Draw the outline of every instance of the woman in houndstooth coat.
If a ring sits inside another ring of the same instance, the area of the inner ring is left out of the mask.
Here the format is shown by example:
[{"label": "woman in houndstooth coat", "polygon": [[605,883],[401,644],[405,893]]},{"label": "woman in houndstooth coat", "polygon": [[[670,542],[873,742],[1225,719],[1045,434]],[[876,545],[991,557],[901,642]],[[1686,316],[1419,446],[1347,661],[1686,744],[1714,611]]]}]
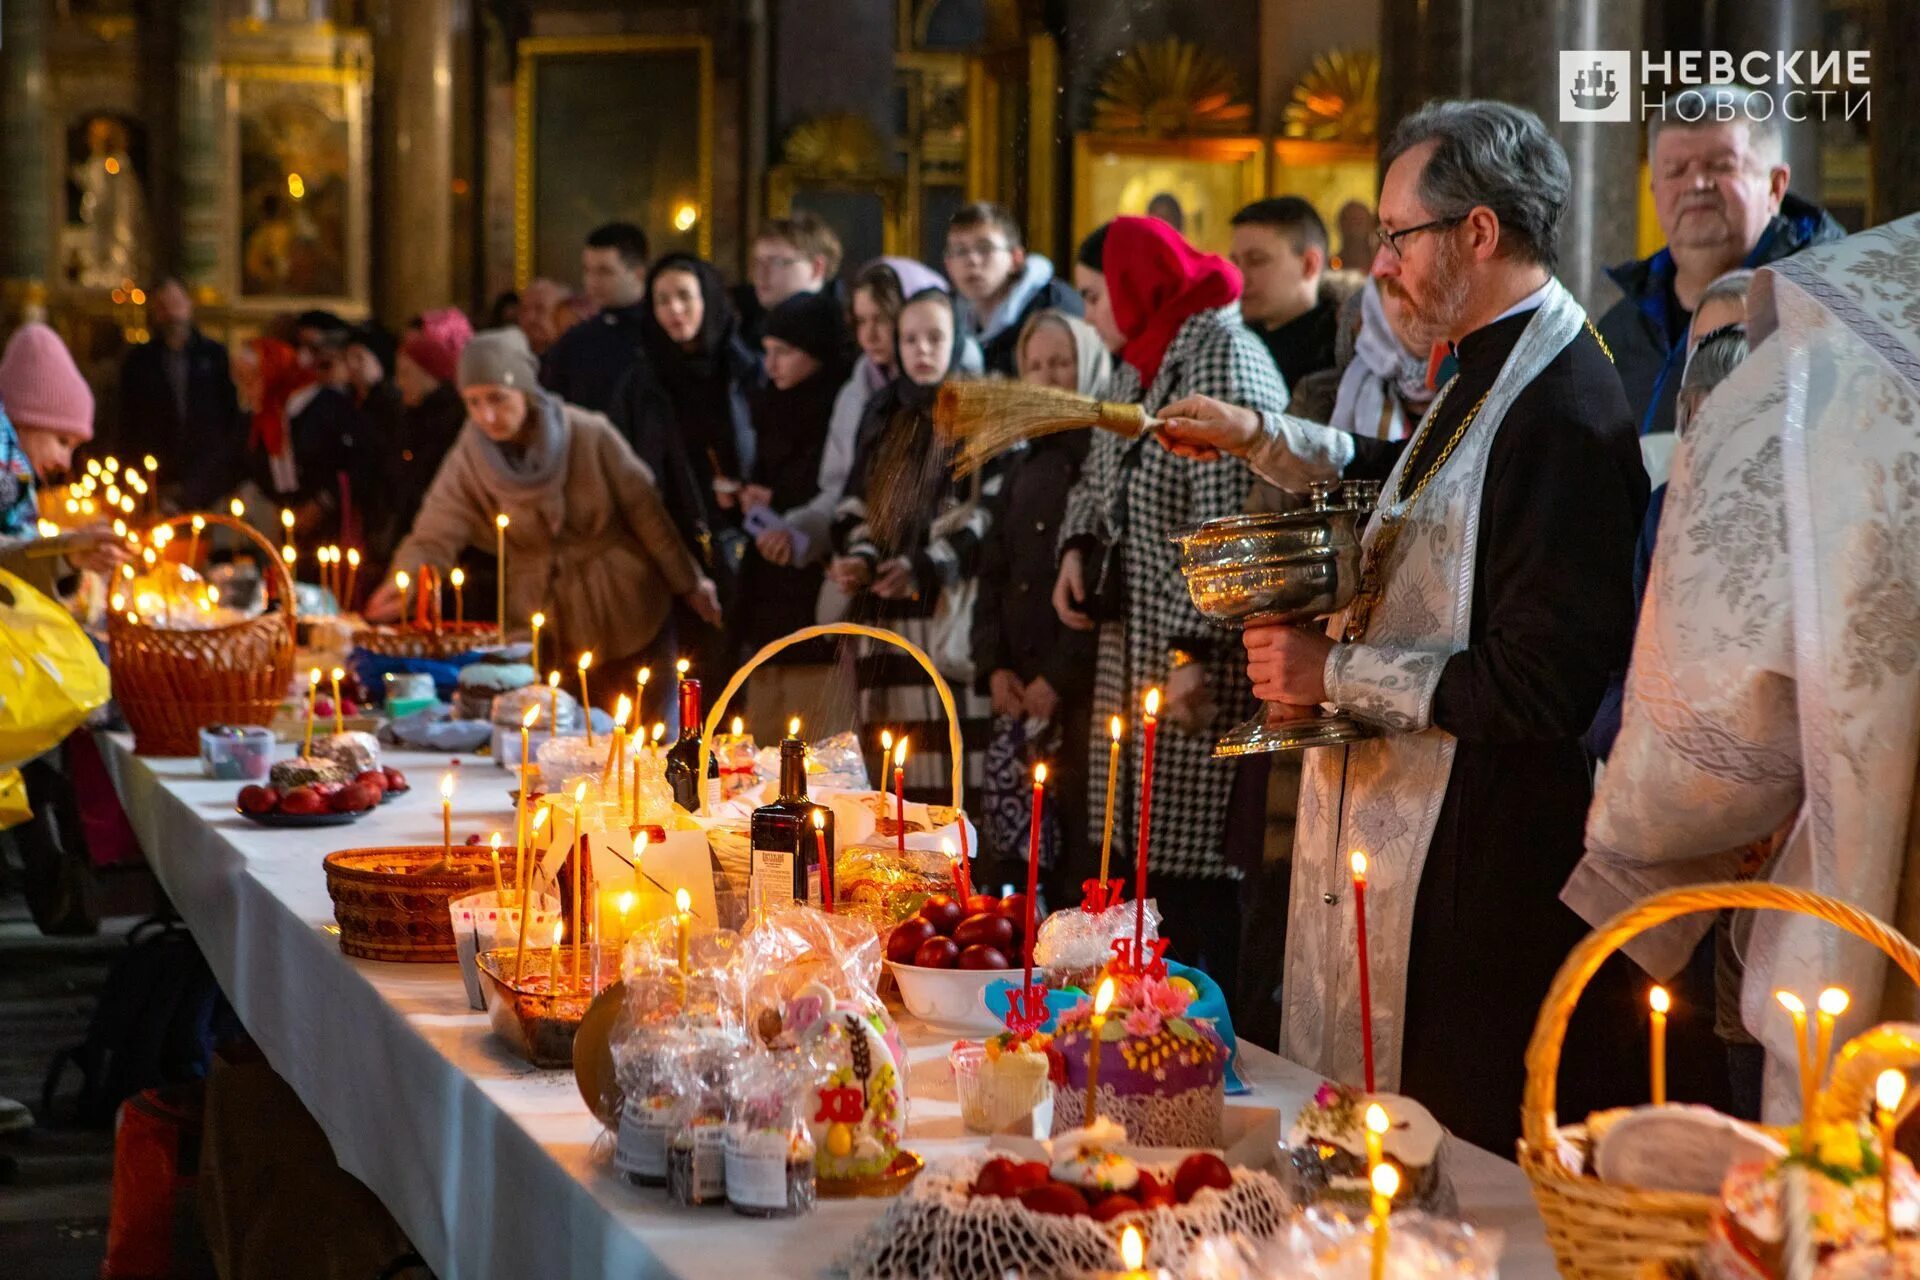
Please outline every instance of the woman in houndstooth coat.
[{"label": "woman in houndstooth coat", "polygon": [[[1089,754],[1090,843],[1098,848],[1102,811],[1091,799],[1105,794],[1110,716],[1120,715],[1128,727],[1115,800],[1112,876],[1132,879],[1144,695],[1155,685],[1164,691],[1156,746],[1149,860],[1149,896],[1158,900],[1172,957],[1200,966],[1230,987],[1236,967],[1239,929],[1238,872],[1225,861],[1223,842],[1234,764],[1211,757],[1214,742],[1253,710],[1237,635],[1206,622],[1191,603],[1170,536],[1203,521],[1242,512],[1252,474],[1238,459],[1198,462],[1177,458],[1146,436],[1133,441],[1097,431],[1081,477],[1067,500],[1055,603],[1068,626],[1099,628],[1099,646]],[[1088,301],[1088,317],[1120,359],[1105,398],[1141,403],[1149,413],[1185,395],[1207,394],[1273,414],[1285,410],[1286,387],[1264,344],[1241,321],[1237,305],[1242,279],[1230,262],[1192,249],[1172,228],[1154,218],[1120,217],[1094,233],[1081,247],[1074,278]]]}]

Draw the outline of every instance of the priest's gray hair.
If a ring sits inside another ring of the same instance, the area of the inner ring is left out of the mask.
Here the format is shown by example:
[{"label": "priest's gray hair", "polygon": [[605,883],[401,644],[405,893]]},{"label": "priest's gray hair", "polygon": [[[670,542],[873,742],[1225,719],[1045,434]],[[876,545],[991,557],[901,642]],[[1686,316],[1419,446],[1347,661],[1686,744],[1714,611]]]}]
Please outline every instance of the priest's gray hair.
[{"label": "priest's gray hair", "polygon": [[1404,152],[1430,141],[1439,143],[1424,166],[1417,188],[1422,202],[1436,219],[1465,218],[1474,208],[1485,206],[1499,218],[1502,248],[1511,247],[1552,272],[1556,268],[1560,225],[1571,188],[1570,168],[1563,148],[1533,112],[1493,100],[1431,102],[1400,122],[1381,157],[1382,173]]}]

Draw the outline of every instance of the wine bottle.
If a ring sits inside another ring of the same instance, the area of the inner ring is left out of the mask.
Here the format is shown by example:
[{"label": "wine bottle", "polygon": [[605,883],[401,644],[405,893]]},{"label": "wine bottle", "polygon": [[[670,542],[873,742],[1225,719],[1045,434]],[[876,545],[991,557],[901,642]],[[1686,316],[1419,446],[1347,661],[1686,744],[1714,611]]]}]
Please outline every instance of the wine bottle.
[{"label": "wine bottle", "polygon": [[[750,821],[750,873],[749,900],[752,911],[769,911],[797,902],[818,906],[823,902],[822,876],[831,884],[834,832],[832,811],[808,800],[804,741],[790,736],[781,741],[781,773],[778,799],[755,810]],[[822,814],[821,836],[816,836],[814,814]],[[825,848],[825,866],[821,854],[822,835]]]},{"label": "wine bottle", "polygon": [[674,801],[691,814],[701,809],[703,789],[710,807],[719,803],[719,773],[717,760],[709,756],[704,789],[696,783],[702,739],[701,683],[695,678],[681,678],[678,687],[680,735],[667,752],[666,778],[672,789]]}]

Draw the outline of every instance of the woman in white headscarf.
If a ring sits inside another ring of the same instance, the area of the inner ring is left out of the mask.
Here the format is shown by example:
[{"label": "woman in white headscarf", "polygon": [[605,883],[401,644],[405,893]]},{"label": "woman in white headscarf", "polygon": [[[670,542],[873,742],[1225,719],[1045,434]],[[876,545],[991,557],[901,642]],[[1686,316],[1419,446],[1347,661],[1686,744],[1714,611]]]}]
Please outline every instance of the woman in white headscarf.
[{"label": "woman in white headscarf", "polygon": [[1413,352],[1397,335],[1376,281],[1369,278],[1361,291],[1361,324],[1352,359],[1341,376],[1330,426],[1361,436],[1397,441],[1406,437],[1420,420],[1434,393],[1429,381],[1428,354]]}]

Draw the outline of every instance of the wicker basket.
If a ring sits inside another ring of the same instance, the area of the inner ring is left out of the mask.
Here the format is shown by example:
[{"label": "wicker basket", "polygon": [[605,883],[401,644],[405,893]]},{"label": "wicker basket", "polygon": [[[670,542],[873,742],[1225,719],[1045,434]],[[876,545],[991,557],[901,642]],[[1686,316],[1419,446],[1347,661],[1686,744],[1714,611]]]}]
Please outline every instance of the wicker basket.
[{"label": "wicker basket", "polygon": [[[112,692],[133,733],[136,754],[146,756],[195,756],[199,751],[198,730],[209,724],[269,725],[290,684],[295,650],[293,579],[272,544],[243,520],[206,512],[199,517],[205,524],[231,527],[257,544],[278,579],[280,608],[235,624],[199,630],[160,628],[111,611],[107,624]],[[195,517],[187,514],[155,523],[176,526],[189,524]]]},{"label": "wicker basket", "polygon": [[1601,964],[1632,937],[1686,914],[1727,909],[1766,909],[1796,912],[1824,920],[1880,948],[1914,981],[1920,984],[1920,950],[1890,926],[1844,902],[1806,891],[1765,883],[1727,883],[1691,887],[1655,895],[1630,908],[1588,935],[1562,964],[1542,1006],[1526,1053],[1527,1080],[1523,1101],[1523,1135],[1518,1157],[1531,1183],[1561,1275],[1570,1280],[1644,1280],[1669,1265],[1684,1266],[1706,1240],[1717,1197],[1616,1186],[1571,1170],[1560,1157],[1555,1092],[1563,1042],[1576,1001]]},{"label": "wicker basket", "polygon": [[[453,963],[459,960],[448,907],[451,900],[490,888],[494,876],[487,846],[455,846],[452,867],[434,870],[444,859],[444,845],[354,849],[331,853],[323,860],[328,889],[333,905],[343,954],[386,962]],[[516,851],[504,848],[500,851],[502,878],[512,881],[517,873]]]},{"label": "wicker basket", "polygon": [[446,661],[465,655],[477,649],[498,647],[502,642],[502,631],[494,624],[478,622],[393,627],[366,627],[355,630],[352,637],[355,647],[383,657]]}]

